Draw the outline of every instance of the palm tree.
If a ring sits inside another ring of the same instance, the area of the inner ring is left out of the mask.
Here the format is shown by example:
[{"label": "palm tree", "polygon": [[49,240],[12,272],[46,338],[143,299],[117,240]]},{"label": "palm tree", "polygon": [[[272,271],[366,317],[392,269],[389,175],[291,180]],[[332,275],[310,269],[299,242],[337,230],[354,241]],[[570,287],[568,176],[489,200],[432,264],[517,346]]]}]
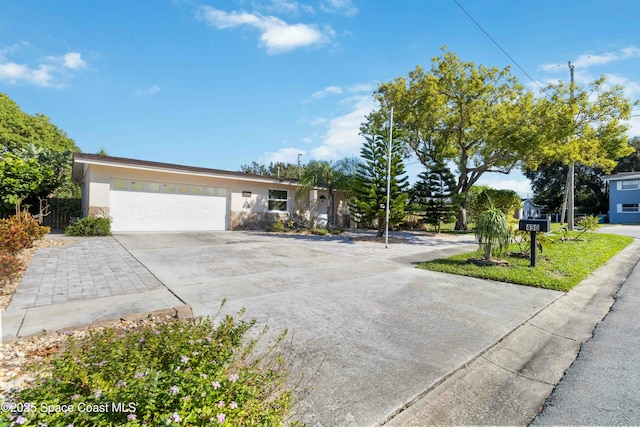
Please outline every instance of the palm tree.
[{"label": "palm tree", "polygon": [[334,193],[335,189],[348,191],[350,189],[357,159],[346,158],[336,162],[312,160],[305,167],[300,178],[295,198],[298,203],[313,189],[322,188],[327,189],[329,193],[329,204],[330,208],[329,225],[332,228],[335,224],[335,212]]},{"label": "palm tree", "polygon": [[494,206],[480,214],[476,227],[475,235],[480,247],[480,250],[484,252],[484,259],[491,262],[493,254],[503,252],[509,244],[510,240],[510,230],[504,213],[499,209]]}]

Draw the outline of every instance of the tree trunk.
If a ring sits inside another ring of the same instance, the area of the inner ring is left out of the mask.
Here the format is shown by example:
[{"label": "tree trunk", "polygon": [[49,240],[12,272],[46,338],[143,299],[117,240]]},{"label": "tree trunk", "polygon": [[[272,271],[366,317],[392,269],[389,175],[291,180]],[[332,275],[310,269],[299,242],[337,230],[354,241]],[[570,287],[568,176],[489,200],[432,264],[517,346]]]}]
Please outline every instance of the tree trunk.
[{"label": "tree trunk", "polygon": [[457,219],[455,226],[455,230],[462,231],[467,231],[468,229],[466,214],[466,207],[461,205],[459,208],[458,212]]}]

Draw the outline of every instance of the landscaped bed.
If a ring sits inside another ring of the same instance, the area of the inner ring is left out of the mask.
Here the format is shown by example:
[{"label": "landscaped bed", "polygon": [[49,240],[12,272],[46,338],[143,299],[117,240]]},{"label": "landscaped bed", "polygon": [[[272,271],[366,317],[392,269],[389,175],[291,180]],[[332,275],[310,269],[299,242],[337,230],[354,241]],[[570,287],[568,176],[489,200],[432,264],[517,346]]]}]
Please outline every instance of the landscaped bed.
[{"label": "landscaped bed", "polygon": [[506,282],[530,286],[563,291],[568,291],[633,241],[632,237],[604,234],[584,234],[576,240],[577,232],[570,233],[566,236],[568,240],[562,240],[559,234],[550,236],[552,241],[546,245],[542,252],[538,252],[536,267],[530,267],[530,259],[516,255],[521,249],[516,245],[511,245],[501,258],[508,261],[508,266],[480,266],[468,262],[469,258],[479,257],[478,252],[473,252],[456,255],[446,259],[439,259],[420,264],[418,268],[448,273]]}]

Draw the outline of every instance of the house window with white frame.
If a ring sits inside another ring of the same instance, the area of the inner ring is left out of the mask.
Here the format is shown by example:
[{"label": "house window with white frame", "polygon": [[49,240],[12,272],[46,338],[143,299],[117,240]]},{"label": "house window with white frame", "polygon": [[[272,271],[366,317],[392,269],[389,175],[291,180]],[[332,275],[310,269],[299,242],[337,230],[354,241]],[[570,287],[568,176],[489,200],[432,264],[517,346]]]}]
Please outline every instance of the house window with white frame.
[{"label": "house window with white frame", "polygon": [[276,211],[285,212],[287,211],[288,191],[286,190],[273,190],[269,189],[268,192],[268,211]]},{"label": "house window with white frame", "polygon": [[638,203],[627,203],[623,204],[619,204],[618,207],[618,212],[621,213],[636,213],[640,212]]},{"label": "house window with white frame", "polygon": [[620,190],[636,190],[640,188],[640,180],[634,179],[636,180],[624,180],[620,181]]}]

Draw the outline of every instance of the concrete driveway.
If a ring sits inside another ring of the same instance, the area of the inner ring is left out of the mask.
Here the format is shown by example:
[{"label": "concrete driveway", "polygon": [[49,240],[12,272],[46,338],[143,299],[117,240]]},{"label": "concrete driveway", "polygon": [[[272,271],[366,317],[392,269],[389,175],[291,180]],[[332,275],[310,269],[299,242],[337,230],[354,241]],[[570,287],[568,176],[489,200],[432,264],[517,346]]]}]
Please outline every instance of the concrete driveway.
[{"label": "concrete driveway", "polygon": [[223,313],[233,313],[242,307],[247,309],[247,317],[268,323],[274,334],[287,328],[293,336],[292,350],[296,359],[303,360],[307,375],[316,371],[315,388],[299,407],[298,419],[311,426],[365,426],[382,424],[407,404],[418,398],[457,369],[469,362],[563,293],[414,269],[419,261],[468,249],[474,241],[468,235],[439,238],[409,234],[406,243],[391,245],[388,250],[380,243],[356,242],[346,237],[324,237],[241,232],[212,232],[208,233],[142,233],[117,235],[116,239],[184,303],[190,304],[195,315],[213,315],[218,311],[222,298],[229,300]]}]

